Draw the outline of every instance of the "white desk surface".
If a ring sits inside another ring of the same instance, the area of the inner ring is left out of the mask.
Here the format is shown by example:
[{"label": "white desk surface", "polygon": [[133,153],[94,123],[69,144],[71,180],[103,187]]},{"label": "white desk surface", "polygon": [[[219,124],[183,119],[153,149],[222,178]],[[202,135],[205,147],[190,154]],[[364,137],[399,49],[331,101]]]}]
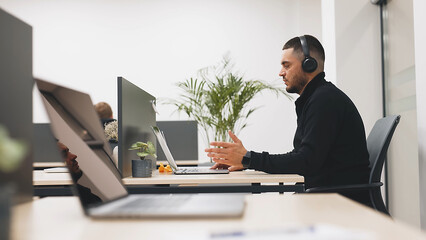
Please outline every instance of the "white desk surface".
[{"label": "white desk surface", "polygon": [[[247,170],[249,171],[242,171],[232,172],[228,174],[181,175],[176,175],[169,173],[158,173],[158,171],[154,172],[152,177],[148,178],[136,178],[128,177],[123,179],[123,183],[126,185],[142,185],[165,184],[184,184],[188,185],[195,184],[226,184],[249,183],[288,183],[303,182],[304,178],[300,175],[288,174],[267,174],[263,172]],[[42,170],[33,170],[33,185],[37,186],[48,185],[71,185],[72,181],[70,175],[67,173],[47,173]]]},{"label": "white desk surface", "polygon": [[64,162],[33,162],[33,168],[42,168],[59,167],[64,167],[66,166]]},{"label": "white desk surface", "polygon": [[34,240],[65,239],[75,240],[80,239],[161,239],[167,240],[174,239],[208,239],[209,233],[221,231],[271,230],[286,226],[320,224],[330,224],[352,231],[362,231],[373,239],[426,239],[425,233],[411,227],[336,194],[311,194],[283,195],[257,194],[259,195],[247,195],[245,212],[242,218],[206,219],[139,219],[95,220],[85,217],[80,206],[78,199],[74,197],[50,197],[19,205],[13,208],[11,239],[30,239]]},{"label": "white desk surface", "polygon": [[[33,162],[33,168],[41,168],[60,167],[65,167],[65,163],[63,162]],[[179,167],[179,165],[192,166],[196,166],[200,163],[199,162],[198,160],[176,160],[176,163]],[[158,167],[162,162],[165,166],[166,165],[169,163],[165,160],[162,160],[160,161],[156,161]]]},{"label": "white desk surface", "polygon": [[72,181],[71,176],[69,173],[47,173],[42,170],[33,170],[33,186],[52,185],[72,185]]}]

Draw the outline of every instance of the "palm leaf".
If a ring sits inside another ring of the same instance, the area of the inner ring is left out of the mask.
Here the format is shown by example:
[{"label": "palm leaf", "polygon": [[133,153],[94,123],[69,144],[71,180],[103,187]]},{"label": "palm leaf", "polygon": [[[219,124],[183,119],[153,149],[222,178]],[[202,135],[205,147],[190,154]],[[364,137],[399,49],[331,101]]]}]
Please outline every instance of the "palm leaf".
[{"label": "palm leaf", "polygon": [[234,66],[228,53],[224,55],[220,63],[214,66],[206,67],[199,70],[196,77],[187,79],[176,84],[181,91],[180,98],[169,102],[177,108],[177,112],[183,112],[193,119],[196,120],[203,130],[203,134],[209,142],[210,132],[214,132],[214,139],[222,141],[229,140],[228,129],[238,133],[247,126],[247,120],[259,107],[247,109],[248,103],[256,96],[265,91],[273,92],[277,96],[284,95],[290,99],[292,98],[284,89],[283,85],[271,84],[258,80],[253,80],[245,81],[243,75],[233,70]]}]

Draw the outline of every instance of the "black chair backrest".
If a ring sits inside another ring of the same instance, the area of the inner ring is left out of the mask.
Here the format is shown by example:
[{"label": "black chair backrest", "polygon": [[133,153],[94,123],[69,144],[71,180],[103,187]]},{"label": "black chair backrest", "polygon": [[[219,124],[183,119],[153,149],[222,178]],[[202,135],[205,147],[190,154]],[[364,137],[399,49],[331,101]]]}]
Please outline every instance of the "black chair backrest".
[{"label": "black chair backrest", "polygon": [[367,139],[367,146],[369,154],[370,166],[371,170],[369,182],[371,183],[376,182],[380,182],[383,165],[386,158],[386,154],[391,140],[394,132],[398,124],[400,119],[400,115],[393,115],[378,120],[373,127]]}]

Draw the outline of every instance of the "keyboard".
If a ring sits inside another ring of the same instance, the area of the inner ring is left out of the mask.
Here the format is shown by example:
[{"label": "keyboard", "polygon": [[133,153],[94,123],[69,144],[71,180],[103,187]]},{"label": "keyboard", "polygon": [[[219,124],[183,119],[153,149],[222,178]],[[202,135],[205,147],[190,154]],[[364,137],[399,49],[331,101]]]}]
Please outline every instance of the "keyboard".
[{"label": "keyboard", "polygon": [[229,170],[225,169],[211,169],[207,167],[190,167],[186,168],[180,168],[176,171],[173,173],[178,175],[191,174],[228,174],[229,172]]},{"label": "keyboard", "polygon": [[97,206],[95,205],[89,208],[87,214],[92,217],[97,218],[143,218],[198,217],[208,217],[239,216],[243,213],[244,207],[244,201],[245,195],[239,194],[145,194],[134,194]]},{"label": "keyboard", "polygon": [[130,202],[126,204],[119,207],[119,211],[123,211],[125,212],[132,211],[136,211],[140,210],[149,211],[159,210],[165,208],[177,208],[184,204],[191,196],[185,195],[169,195],[171,196],[163,195],[158,196],[145,196],[137,198]]}]

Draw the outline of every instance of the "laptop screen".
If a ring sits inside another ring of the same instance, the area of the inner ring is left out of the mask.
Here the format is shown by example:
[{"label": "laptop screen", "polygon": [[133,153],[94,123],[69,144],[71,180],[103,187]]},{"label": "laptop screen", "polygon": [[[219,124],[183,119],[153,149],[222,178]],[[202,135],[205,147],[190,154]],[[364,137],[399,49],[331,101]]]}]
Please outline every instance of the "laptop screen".
[{"label": "laptop screen", "polygon": [[156,126],[151,126],[152,130],[154,133],[165,155],[167,160],[174,171],[178,170],[177,164],[176,164],[174,159],[168,147],[166,142],[162,131]]},{"label": "laptop screen", "polygon": [[112,159],[112,151],[105,137],[103,129],[90,97],[90,96],[84,93],[80,92],[41,80],[36,80],[37,86],[41,94],[41,97],[50,120],[53,134],[58,141],[57,146],[60,150],[66,162],[83,206],[85,209],[92,204],[98,204],[111,201],[124,196],[128,194],[121,181],[121,176]]}]

